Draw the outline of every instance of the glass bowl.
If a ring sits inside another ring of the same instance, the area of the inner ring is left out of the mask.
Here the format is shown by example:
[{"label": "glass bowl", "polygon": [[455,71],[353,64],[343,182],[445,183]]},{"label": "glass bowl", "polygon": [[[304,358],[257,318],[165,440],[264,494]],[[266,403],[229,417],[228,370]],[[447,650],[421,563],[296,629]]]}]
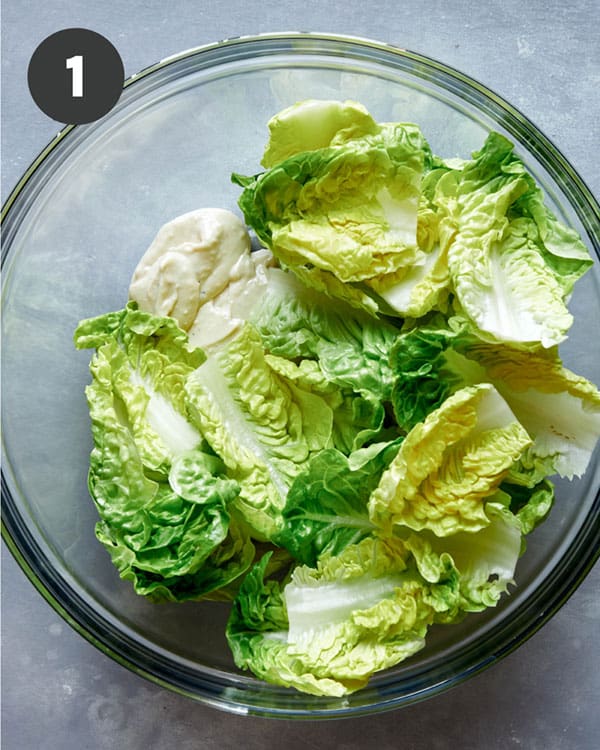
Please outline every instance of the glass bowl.
[{"label": "glass bowl", "polygon": [[79,632],[112,658],[152,681],[221,709],[264,716],[321,718],[357,715],[403,706],[435,694],[475,674],[516,648],[558,609],[579,584],[599,554],[600,513],[598,453],[582,480],[557,482],[557,500],[548,520],[530,536],[528,551],[517,566],[517,588],[494,609],[456,625],[432,628],[426,649],[393,669],[378,674],[366,688],[344,699],[317,698],[261,682],[235,668],[224,637],[229,605],[209,602],[157,606],[134,594],[128,582],[121,581],[105,550],[94,538],[96,514],[85,485],[91,441],[85,394],[90,353],[74,350],[71,337],[78,320],[124,306],[132,270],[162,223],[197,207],[216,206],[237,210],[238,188],[230,184],[230,172],[256,173],[267,135],[266,122],[276,111],[304,98],[356,99],[364,104],[377,120],[406,120],[418,122],[436,154],[469,157],[493,128],[507,135],[546,193],[548,203],[558,217],[581,233],[597,263],[578,284],[570,306],[576,321],[561,352],[566,365],[599,384],[600,358],[591,343],[600,327],[599,209],[595,199],[559,151],[518,111],[476,81],[432,59],[372,41],[321,34],[285,33],[229,40],[174,55],[128,80],[117,106],[99,122],[63,129],[29,168],[5,204],[3,215],[3,538],[21,566],[44,597]]}]

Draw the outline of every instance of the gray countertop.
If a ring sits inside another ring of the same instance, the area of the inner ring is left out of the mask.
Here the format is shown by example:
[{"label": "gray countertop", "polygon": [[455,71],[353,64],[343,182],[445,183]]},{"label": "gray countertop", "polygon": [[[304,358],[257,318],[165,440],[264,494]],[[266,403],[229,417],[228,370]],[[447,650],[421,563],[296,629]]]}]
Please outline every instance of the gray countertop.
[{"label": "gray countertop", "polygon": [[[559,613],[519,650],[466,683],[423,703],[376,717],[322,723],[277,721],[233,716],[199,704],[154,685],[120,667],[74,632],[34,589],[3,546],[2,559],[2,739],[5,750],[92,750],[161,748],[263,748],[268,747],[416,748],[585,750],[597,747],[600,730],[600,713],[597,708],[600,691],[600,569],[597,565]],[[272,31],[299,30],[330,32],[374,38],[439,59],[485,84],[524,112],[563,152],[596,196],[600,194],[599,124],[600,51],[596,0],[576,0],[569,4],[548,0],[471,3],[465,0],[401,3],[390,0],[348,0],[338,3],[255,0],[203,3],[188,0],[88,3],[77,0],[32,0],[27,3],[5,0],[2,5],[2,193],[3,202],[27,166],[58,130],[58,125],[37,109],[28,92],[26,74],[28,61],[39,42],[56,30],[81,25],[107,36],[120,51],[128,75],[175,52],[228,37]]]}]

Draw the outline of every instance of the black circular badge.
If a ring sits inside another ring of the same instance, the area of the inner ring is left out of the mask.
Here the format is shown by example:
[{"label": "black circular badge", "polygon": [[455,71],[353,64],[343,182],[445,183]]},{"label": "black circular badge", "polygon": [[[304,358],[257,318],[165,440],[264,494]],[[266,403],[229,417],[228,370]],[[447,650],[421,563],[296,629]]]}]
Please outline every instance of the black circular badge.
[{"label": "black circular badge", "polygon": [[78,124],[93,122],[106,114],[118,101],[124,84],[124,67],[118,51],[105,37],[91,30],[80,28],[71,28],[59,31],[46,38],[35,50],[28,67],[28,83],[31,94],[36,104],[45,114],[61,123]]}]

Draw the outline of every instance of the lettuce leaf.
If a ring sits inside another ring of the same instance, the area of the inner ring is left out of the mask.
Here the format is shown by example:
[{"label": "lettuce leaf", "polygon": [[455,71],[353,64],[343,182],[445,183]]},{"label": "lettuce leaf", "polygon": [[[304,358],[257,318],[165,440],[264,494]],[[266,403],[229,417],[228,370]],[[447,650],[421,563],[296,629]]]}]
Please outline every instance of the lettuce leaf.
[{"label": "lettuce leaf", "polygon": [[340,547],[327,545],[344,526],[344,520],[326,516],[330,500],[316,490],[307,492],[311,504],[296,508],[301,514],[299,534],[303,523],[322,525],[312,539],[322,541],[315,565],[298,565],[283,583],[264,574],[268,559],[264,559],[248,573],[234,602],[227,628],[227,637],[237,666],[273,683],[291,687],[317,695],[343,696],[364,687],[373,673],[399,663],[422,648],[430,625],[458,623],[467,614],[495,606],[514,582],[515,571],[522,548],[523,527],[520,518],[509,509],[510,496],[501,490],[491,495],[486,505],[489,524],[476,532],[464,530],[441,538],[428,530],[381,538],[362,526],[365,515],[354,497],[344,506],[355,520],[346,525],[367,536],[344,541]]},{"label": "lettuce leaf", "polygon": [[378,309],[383,313],[412,318],[420,318],[435,309],[445,309],[451,290],[450,276],[448,262],[448,251],[456,233],[456,226],[436,205],[431,198],[432,186],[446,170],[436,166],[423,174],[417,219],[417,244],[422,253],[421,258],[411,266],[391,273],[380,275],[368,280],[366,284],[378,305]]},{"label": "lettuce leaf", "polygon": [[231,521],[229,506],[239,492],[238,484],[224,476],[225,465],[212,453],[191,421],[183,395],[185,379],[205,359],[202,351],[187,349],[187,336],[172,319],[157,317],[137,310],[134,303],[122,310],[82,322],[74,334],[77,347],[97,347],[91,362],[92,381],[86,388],[94,444],[91,452],[88,485],[100,517],[95,536],[106,547],[122,578],[131,580],[137,592],[158,601],[203,598],[228,585],[244,573],[255,557],[251,540]]},{"label": "lettuce leaf", "polygon": [[379,127],[365,108],[360,103],[349,100],[344,101],[308,99],[297,103],[281,111],[272,117],[267,124],[269,132],[269,140],[260,163],[267,169],[298,153],[325,148],[333,142],[337,143],[376,133]]},{"label": "lettuce leaf", "polygon": [[591,382],[564,367],[556,349],[531,351],[513,346],[481,341],[472,334],[468,324],[455,317],[449,325],[439,319],[400,335],[392,348],[391,363],[396,375],[393,391],[393,403],[398,422],[406,429],[423,419],[452,393],[463,386],[486,382],[494,385],[534,441],[522,457],[521,466],[524,473],[527,466],[534,483],[545,476],[556,473],[565,477],[581,476],[586,470],[600,433],[600,392]]},{"label": "lettuce leaf", "polygon": [[250,320],[259,333],[268,353],[293,360],[304,359],[315,360],[327,380],[342,388],[384,401],[390,401],[393,375],[389,362],[390,350],[400,330],[388,321],[377,319],[338,300],[334,301],[325,295],[305,286],[288,273],[273,268],[270,274],[268,288],[261,302],[251,313]]},{"label": "lettuce leaf", "polygon": [[526,447],[531,444],[531,439],[495,388],[487,383],[462,388],[444,400],[442,404],[409,432],[369,500],[369,514],[372,521],[390,534],[395,527],[407,527],[416,531],[428,529],[438,536],[446,536],[461,531],[478,531],[490,523],[485,504],[486,499],[493,494]]},{"label": "lettuce leaf", "polygon": [[486,506],[486,513],[490,520],[488,526],[476,532],[460,531],[450,536],[441,538],[427,531],[409,536],[405,544],[414,556],[421,575],[427,580],[436,580],[443,560],[449,558],[457,571],[458,589],[457,609],[460,614],[443,615],[437,618],[437,622],[457,622],[465,613],[482,611],[486,608],[496,606],[501,597],[514,582],[515,571],[522,547],[521,527],[514,517],[502,510],[502,505],[490,501]]},{"label": "lettuce leaf", "polygon": [[[232,179],[244,188],[239,203],[246,220],[260,239],[284,265],[292,267],[313,267],[331,273],[343,282],[357,282],[413,264],[421,256],[416,239],[421,175],[431,152],[417,125],[395,123],[379,125],[376,132],[358,137],[331,139],[331,145],[294,153],[253,178],[246,178],[233,174]],[[284,131],[279,128],[273,130],[267,152],[278,152],[276,141]]]},{"label": "lettuce leaf", "polygon": [[[166,474],[174,456],[193,448],[201,442],[201,436],[189,420],[183,392],[183,385],[189,373],[204,361],[205,355],[200,349],[188,349],[186,335],[172,318],[155,316],[138,310],[134,302],[122,310],[82,321],[74,333],[75,345],[80,349],[94,347],[98,352],[90,366],[97,384],[104,383],[120,419],[125,422],[134,436],[137,448],[145,465],[154,470]],[[100,391],[91,386],[87,396],[100,395]]]},{"label": "lettuce leaf", "polygon": [[323,397],[283,377],[269,365],[260,337],[252,325],[246,324],[241,333],[225,348],[214,353],[190,375],[185,384],[185,392],[196,424],[213,450],[223,461],[227,469],[227,475],[240,485],[240,493],[232,504],[257,539],[270,539],[281,527],[281,514],[289,486],[313,453],[331,445],[334,413]]},{"label": "lettuce leaf", "polygon": [[345,547],[373,534],[376,528],[369,518],[368,509],[368,500],[372,492],[377,486],[382,472],[389,464],[397,450],[397,441],[375,446],[367,451],[359,451],[347,457],[340,452],[332,449],[323,451],[312,458],[308,465],[298,476],[290,489],[283,512],[284,525],[277,539],[277,543],[286,548],[295,559],[305,564],[314,566],[322,554],[338,555]]},{"label": "lettuce leaf", "polygon": [[392,666],[420,650],[428,627],[439,614],[456,610],[458,579],[450,560],[445,558],[437,582],[427,582],[421,577],[411,556],[401,541],[366,538],[356,544],[348,545],[338,556],[322,555],[316,568],[301,565],[295,568],[288,583],[283,586],[275,580],[265,580],[263,576],[265,561],[261,561],[246,577],[234,602],[227,628],[227,637],[237,666],[269,681],[318,695],[342,696],[364,687],[373,673]]},{"label": "lettuce leaf", "polygon": [[575,282],[592,264],[589,254],[578,236],[559,222],[544,204],[541,191],[514,151],[513,144],[498,133],[491,132],[480,150],[459,170],[449,170],[436,182],[434,202],[443,215],[456,226],[456,233],[448,249],[448,265],[452,286],[462,310],[489,340],[526,344],[531,348],[549,348],[564,340],[572,323],[565,301]]},{"label": "lettuce leaf", "polygon": [[346,454],[361,448],[365,444],[381,438],[391,429],[384,425],[386,414],[383,404],[376,397],[368,395],[364,396],[349,389],[344,389],[327,379],[316,360],[302,359],[297,361],[274,355],[266,354],[265,359],[273,371],[290,381],[321,396],[331,408],[333,421],[332,430],[332,446]]},{"label": "lettuce leaf", "polygon": [[377,319],[380,313],[396,314],[391,308],[386,307],[383,297],[378,299],[368,287],[361,283],[344,283],[332,272],[313,266],[305,265],[301,266],[296,264],[290,265],[280,263],[281,267],[294,274],[306,287],[311,288],[335,300],[340,300],[354,308],[365,311]]}]

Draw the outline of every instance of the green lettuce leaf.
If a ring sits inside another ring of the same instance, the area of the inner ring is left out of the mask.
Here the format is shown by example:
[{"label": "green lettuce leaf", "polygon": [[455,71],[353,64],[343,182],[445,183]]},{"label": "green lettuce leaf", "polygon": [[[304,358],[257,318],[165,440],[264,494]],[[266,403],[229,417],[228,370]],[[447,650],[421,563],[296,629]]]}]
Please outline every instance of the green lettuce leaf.
[{"label": "green lettuce leaf", "polygon": [[347,457],[338,451],[332,449],[323,451],[312,458],[308,465],[297,477],[290,489],[283,512],[284,526],[277,538],[277,543],[286,548],[295,559],[305,564],[314,566],[323,553],[338,555],[347,545],[356,543],[366,536],[372,535],[376,528],[369,518],[367,502],[372,492],[377,486],[382,472],[389,464],[397,450],[397,442],[376,446],[365,453],[360,451]]},{"label": "green lettuce leaf", "polygon": [[229,507],[240,491],[237,483],[224,476],[225,466],[213,455],[191,420],[183,396],[185,379],[205,359],[202,351],[187,349],[187,337],[171,319],[164,319],[140,312],[132,304],[121,311],[82,322],[74,334],[78,347],[95,346],[96,350],[91,363],[92,382],[86,388],[94,444],[91,452],[88,485],[100,517],[95,532],[124,579],[131,580],[137,592],[158,601],[202,598],[232,583],[249,567],[255,554],[251,541],[231,522]]},{"label": "green lettuce leaf", "polygon": [[504,498],[493,496],[488,505],[489,525],[476,532],[461,531],[441,539],[427,529],[417,534],[411,532],[404,538],[367,536],[334,552],[322,552],[315,566],[299,565],[283,583],[265,576],[266,560],[255,566],[246,577],[234,602],[227,628],[227,637],[237,665],[268,681],[318,695],[343,696],[364,687],[375,672],[394,666],[422,648],[428,628],[433,624],[459,622],[469,612],[478,612],[495,605],[513,582],[521,547],[521,529],[519,521],[504,504]]},{"label": "green lettuce leaf", "polygon": [[337,143],[376,133],[378,126],[366,109],[359,102],[311,99],[296,103],[273,116],[268,122],[269,138],[261,163],[267,169],[298,153],[320,149],[329,146],[333,140]]},{"label": "green lettuce leaf", "polygon": [[343,389],[327,378],[316,360],[309,359],[293,360],[274,355],[266,354],[265,360],[272,370],[292,382],[322,397],[332,410],[332,446],[346,454],[350,453],[377,439],[381,439],[391,429],[384,424],[386,414],[382,402],[370,395],[364,396],[349,389]]},{"label": "green lettuce leaf", "polygon": [[509,586],[514,583],[515,570],[522,550],[522,538],[520,525],[514,516],[504,510],[503,505],[492,500],[486,504],[486,514],[490,520],[489,524],[475,533],[463,531],[441,538],[428,531],[409,536],[404,543],[414,556],[421,575],[427,580],[437,580],[440,566],[449,557],[458,574],[458,592],[457,613],[443,614],[436,619],[437,622],[457,622],[465,613],[482,611],[486,608],[496,606],[502,595],[508,592]]},{"label": "green lettuce leaf", "polygon": [[301,565],[295,568],[288,583],[284,586],[273,580],[264,581],[261,565],[256,566],[245,579],[233,606],[227,629],[227,637],[238,667],[251,670],[258,676],[269,681],[319,695],[342,696],[364,687],[374,672],[393,666],[423,648],[427,628],[439,614],[456,610],[458,583],[456,571],[447,557],[436,583],[425,581],[420,575],[412,558],[401,541],[366,538],[357,544],[348,545],[338,556],[322,555],[316,568]]},{"label": "green lettuce leaf", "polygon": [[[188,528],[178,544],[173,542],[168,546],[161,540],[149,541],[149,545],[160,544],[162,548],[134,550],[123,541],[117,527],[102,521],[97,524],[96,536],[108,551],[115,566],[124,580],[130,580],[136,593],[156,602],[173,602],[204,599],[231,600],[237,592],[239,583],[255,558],[254,546],[246,533],[214,504],[202,510],[203,519],[193,524],[188,520]],[[185,565],[185,549],[192,547],[196,550],[194,566]],[[164,501],[172,512],[172,497]],[[157,514],[161,513],[157,503]],[[174,513],[172,522],[177,519]]]},{"label": "green lettuce leaf", "polygon": [[374,317],[378,317],[380,313],[394,314],[393,310],[387,307],[382,297],[378,299],[371,289],[362,283],[344,283],[331,272],[312,266],[287,265],[282,263],[280,265],[292,273],[306,286],[324,294],[335,300],[340,300],[354,308],[365,311]]},{"label": "green lettuce leaf", "polygon": [[270,539],[281,526],[281,511],[290,485],[312,454],[332,444],[333,413],[325,398],[283,377],[269,366],[260,337],[253,327],[247,323],[241,333],[226,347],[214,353],[190,375],[185,384],[185,391],[194,421],[215,453],[223,460],[229,477],[238,482],[241,491],[231,505],[245,522],[253,535],[260,539]]},{"label": "green lettuce leaf", "polygon": [[[554,503],[554,485],[547,478],[542,480],[530,486],[508,482],[503,482],[500,486],[500,492],[504,493],[507,497],[505,504],[518,521],[523,535],[528,535],[540,524],[546,519]],[[523,553],[525,540],[523,538],[522,548]]]},{"label": "green lettuce leaf", "polygon": [[388,532],[396,527],[407,527],[416,531],[428,529],[438,536],[446,536],[461,531],[478,531],[491,523],[486,511],[486,499],[495,492],[511,468],[532,440],[494,387],[486,383],[460,389],[444,400],[442,404],[409,432],[369,500],[369,513],[371,520]]},{"label": "green lettuce leaf", "polygon": [[[159,317],[140,311],[133,302],[122,310],[82,321],[76,329],[74,336],[76,348],[96,348],[98,353],[90,365],[96,381],[109,388],[119,417],[132,432],[144,465],[165,475],[174,457],[197,446],[201,441],[201,436],[189,420],[183,386],[188,375],[205,360],[205,355],[200,349],[188,349],[186,335],[172,318]],[[94,387],[88,395],[95,393]]]},{"label": "green lettuce leaf", "polygon": [[436,167],[424,173],[417,217],[417,244],[422,253],[421,258],[410,267],[369,279],[366,283],[378,305],[378,309],[383,313],[412,318],[420,318],[435,309],[441,310],[446,308],[451,289],[448,261],[448,251],[456,233],[456,226],[435,204],[430,197],[432,186],[446,170]]},{"label": "green lettuce leaf", "polygon": [[448,325],[439,318],[399,336],[392,349],[390,362],[396,374],[393,390],[394,411],[400,425],[406,429],[423,420],[429,412],[439,407],[446,397],[462,386],[485,382],[493,384],[534,441],[520,460],[521,482],[535,483],[545,476],[556,473],[565,477],[580,476],[585,472],[600,433],[600,393],[592,383],[564,367],[556,349],[531,351],[507,345],[486,343],[473,336],[468,325],[456,318]]},{"label": "green lettuce leaf", "polygon": [[[396,123],[379,125],[376,133],[349,139],[344,137],[326,147],[294,153],[251,180],[235,175],[231,178],[245,188],[238,202],[246,220],[260,239],[285,266],[314,268],[331,273],[343,282],[357,282],[412,265],[421,256],[416,239],[421,175],[431,152],[417,125]],[[282,131],[274,130],[268,151],[278,150],[272,140]]]},{"label": "green lettuce leaf", "polygon": [[234,601],[226,629],[226,637],[236,665],[241,669],[250,669],[256,677],[271,683],[295,688],[308,694],[342,696],[346,688],[333,679],[317,677],[299,661],[288,654],[286,645],[288,624],[285,603],[280,585],[276,580],[265,580],[265,569],[269,562],[269,552],[248,573],[243,580],[238,594]]},{"label": "green lettuce leaf", "polygon": [[512,143],[498,133],[490,133],[483,146],[460,170],[449,170],[436,181],[434,201],[439,210],[456,228],[456,234],[448,249],[448,265],[453,290],[464,313],[489,340],[527,344],[530,348],[554,346],[565,339],[573,319],[564,302],[575,282],[591,265],[591,258],[577,234],[561,224],[544,205],[541,191],[514,151]]},{"label": "green lettuce leaf", "polygon": [[[544,480],[531,488],[503,482],[500,487],[486,502],[485,511],[490,520],[490,524],[475,533],[460,531],[448,537],[438,537],[429,530],[410,535],[404,543],[414,556],[421,575],[427,580],[436,580],[443,556],[449,556],[459,575],[459,611],[463,613],[482,611],[489,607],[496,606],[502,595],[508,593],[510,586],[515,586],[515,575],[518,561],[526,550],[526,537],[548,516],[554,500],[554,487],[549,481]],[[449,619],[437,618],[439,622],[455,622],[461,617],[453,613]]]},{"label": "green lettuce leaf", "polygon": [[393,376],[389,363],[389,353],[400,329],[385,320],[378,320],[361,310],[355,309],[339,300],[335,301],[297,281],[291,274],[273,268],[270,274],[268,288],[261,302],[251,313],[250,320],[258,331],[266,349],[271,354],[294,360],[303,359],[316,360],[326,379],[342,388],[384,401],[390,400]]}]

